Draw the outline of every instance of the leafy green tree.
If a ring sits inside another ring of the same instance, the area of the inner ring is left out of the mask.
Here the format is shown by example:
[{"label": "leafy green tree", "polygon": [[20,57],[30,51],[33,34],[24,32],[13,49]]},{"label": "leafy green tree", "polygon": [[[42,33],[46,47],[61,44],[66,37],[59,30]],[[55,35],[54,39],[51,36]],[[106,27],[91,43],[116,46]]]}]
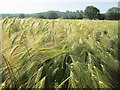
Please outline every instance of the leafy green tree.
[{"label": "leafy green tree", "polygon": [[23,14],[19,14],[19,16],[17,17],[21,18],[25,18],[25,15]]},{"label": "leafy green tree", "polygon": [[80,10],[80,13],[83,14],[84,13],[83,10]]},{"label": "leafy green tree", "polygon": [[76,13],[80,13],[80,11],[78,10],[76,10]]},{"label": "leafy green tree", "polygon": [[75,14],[70,14],[68,18],[69,19],[76,19],[77,17],[77,15]]},{"label": "leafy green tree", "polygon": [[37,18],[41,18],[46,19],[46,16],[42,15],[38,15]]},{"label": "leafy green tree", "polygon": [[67,14],[63,15],[60,17],[64,19],[69,19],[69,15]]},{"label": "leafy green tree", "polygon": [[52,11],[49,11],[47,14],[47,18],[50,19],[57,19],[58,18],[58,14]]},{"label": "leafy green tree", "polygon": [[106,14],[107,18],[107,19],[112,20],[120,20],[120,8],[118,7],[112,7],[114,8],[110,8],[107,12]]},{"label": "leafy green tree", "polygon": [[83,19],[83,15],[82,14],[78,14],[77,17],[77,19]]},{"label": "leafy green tree", "polygon": [[93,6],[87,6],[85,9],[84,13],[87,18],[92,19],[97,19],[99,14],[100,10]]},{"label": "leafy green tree", "polygon": [[106,19],[106,15],[104,14],[98,14],[98,19],[101,20],[105,20]]},{"label": "leafy green tree", "polygon": [[69,13],[71,11],[67,10],[66,13]]}]

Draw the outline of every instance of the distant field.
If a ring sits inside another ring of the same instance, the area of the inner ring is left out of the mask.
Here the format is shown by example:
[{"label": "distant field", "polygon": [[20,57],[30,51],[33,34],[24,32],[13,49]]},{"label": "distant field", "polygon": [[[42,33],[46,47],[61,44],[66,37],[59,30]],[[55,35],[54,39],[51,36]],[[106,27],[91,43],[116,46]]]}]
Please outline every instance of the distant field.
[{"label": "distant field", "polygon": [[2,51],[1,55],[3,56],[2,63],[3,61],[2,75],[3,83],[1,84],[1,88],[39,88],[114,88],[120,85],[118,81],[118,75],[120,75],[118,71],[119,67],[118,66],[118,49],[117,45],[118,41],[118,21],[96,20],[69,20],[61,19],[51,20],[47,19],[25,18],[26,19],[14,18],[9,19],[7,18],[1,18],[0,21],[1,25],[0,29],[2,36]]}]

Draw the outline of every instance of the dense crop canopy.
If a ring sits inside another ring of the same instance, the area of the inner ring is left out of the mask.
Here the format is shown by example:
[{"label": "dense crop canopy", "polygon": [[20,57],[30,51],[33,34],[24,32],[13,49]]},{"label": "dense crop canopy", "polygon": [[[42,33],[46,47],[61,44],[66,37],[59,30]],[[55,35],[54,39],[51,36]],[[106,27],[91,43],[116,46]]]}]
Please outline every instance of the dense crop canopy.
[{"label": "dense crop canopy", "polygon": [[118,71],[119,67],[118,66],[118,60],[117,47],[118,39],[117,35],[118,31],[118,21],[96,20],[69,20],[59,19],[53,20],[30,18],[26,18],[22,19],[18,18],[1,18],[0,21],[1,25],[0,29],[2,37],[2,46],[1,50],[2,62],[2,80],[3,82],[0,87],[3,89],[6,88],[115,88],[120,84],[117,80],[117,76],[120,75]]}]

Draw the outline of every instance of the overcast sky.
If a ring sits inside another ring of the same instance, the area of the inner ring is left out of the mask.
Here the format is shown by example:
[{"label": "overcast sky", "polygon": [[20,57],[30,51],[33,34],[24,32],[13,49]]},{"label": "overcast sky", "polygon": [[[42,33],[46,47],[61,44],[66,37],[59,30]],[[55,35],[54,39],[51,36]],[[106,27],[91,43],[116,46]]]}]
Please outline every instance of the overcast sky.
[{"label": "overcast sky", "polygon": [[98,8],[102,13],[106,12],[109,8],[114,7],[118,7],[118,1],[120,0],[100,0],[102,1],[94,0],[0,0],[0,13],[36,13],[43,12],[51,10],[64,11],[68,10],[72,11],[79,10],[84,10],[86,6],[92,5]]}]

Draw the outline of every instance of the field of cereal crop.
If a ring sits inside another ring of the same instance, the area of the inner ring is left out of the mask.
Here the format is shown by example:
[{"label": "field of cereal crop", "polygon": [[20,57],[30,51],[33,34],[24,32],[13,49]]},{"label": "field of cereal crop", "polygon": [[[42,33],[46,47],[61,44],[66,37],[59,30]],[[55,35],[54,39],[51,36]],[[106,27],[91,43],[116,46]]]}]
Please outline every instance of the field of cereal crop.
[{"label": "field of cereal crop", "polygon": [[1,25],[0,29],[1,33],[0,34],[1,43],[2,69],[0,73],[2,74],[2,83],[0,87],[4,90],[4,88],[62,88],[60,89],[69,88],[114,88],[120,85],[118,81],[118,75],[120,75],[118,71],[119,67],[118,66],[119,61],[118,60],[118,21],[100,20],[74,20],[56,19],[56,20],[29,18],[22,19],[18,18],[1,18],[0,21]]}]

